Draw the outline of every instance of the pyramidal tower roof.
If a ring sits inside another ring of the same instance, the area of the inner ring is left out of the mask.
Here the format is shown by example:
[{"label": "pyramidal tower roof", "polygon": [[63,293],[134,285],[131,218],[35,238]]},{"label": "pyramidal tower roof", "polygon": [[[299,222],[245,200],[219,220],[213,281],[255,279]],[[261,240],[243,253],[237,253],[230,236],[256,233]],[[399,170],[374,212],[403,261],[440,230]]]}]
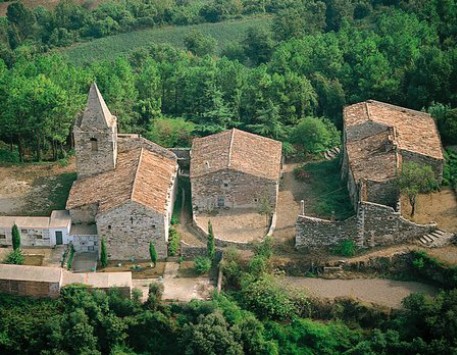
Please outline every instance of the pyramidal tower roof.
[{"label": "pyramidal tower roof", "polygon": [[110,127],[114,124],[116,120],[115,116],[112,115],[107,106],[95,82],[91,86],[89,92],[88,99],[85,110],[81,118],[77,121],[77,125],[80,127],[86,126],[103,128],[104,127]]}]

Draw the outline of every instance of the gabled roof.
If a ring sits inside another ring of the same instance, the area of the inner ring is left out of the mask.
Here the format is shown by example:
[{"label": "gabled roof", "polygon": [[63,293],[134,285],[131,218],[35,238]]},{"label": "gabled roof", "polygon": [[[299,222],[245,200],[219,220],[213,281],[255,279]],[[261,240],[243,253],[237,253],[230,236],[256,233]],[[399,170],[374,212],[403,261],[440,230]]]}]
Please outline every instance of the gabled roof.
[{"label": "gabled roof", "polygon": [[282,146],[281,142],[246,132],[236,129],[227,131],[201,138],[197,138],[193,140],[191,155],[190,177],[194,178],[225,169],[231,169],[255,176],[273,180],[278,180],[280,177]]},{"label": "gabled roof", "polygon": [[444,160],[440,137],[435,123],[433,119],[429,114],[373,100],[362,102],[349,106],[344,109],[344,124],[346,130],[354,130],[359,129],[358,126],[368,122],[374,122],[376,124],[394,128],[394,135],[393,140],[399,149],[431,157],[440,160]]},{"label": "gabled roof", "polygon": [[67,202],[66,208],[71,209],[92,204],[98,204],[98,213],[102,213],[130,201],[134,201],[154,210],[159,213],[165,213],[168,206],[171,186],[177,172],[177,162],[176,157],[162,154],[148,149],[144,146],[138,146],[133,149],[120,152],[117,158],[117,165],[114,170],[77,180],[73,184]]},{"label": "gabled roof", "polygon": [[390,180],[395,178],[397,174],[400,158],[391,139],[392,129],[390,129],[357,141],[347,142],[346,147],[348,155],[350,167],[355,180],[366,179],[372,181],[381,182]]},{"label": "gabled roof", "polygon": [[102,128],[111,127],[116,121],[116,117],[112,115],[107,106],[95,82],[90,87],[88,98],[85,110],[82,116],[79,117],[76,122],[76,126],[81,128],[86,127],[95,127]]}]

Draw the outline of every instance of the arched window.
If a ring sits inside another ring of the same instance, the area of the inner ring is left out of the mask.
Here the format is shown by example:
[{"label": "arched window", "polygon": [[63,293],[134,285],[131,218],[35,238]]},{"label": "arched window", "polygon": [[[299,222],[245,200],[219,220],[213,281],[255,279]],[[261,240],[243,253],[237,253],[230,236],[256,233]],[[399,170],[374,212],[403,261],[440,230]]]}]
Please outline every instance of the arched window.
[{"label": "arched window", "polygon": [[98,151],[98,142],[96,138],[92,138],[90,139],[91,145],[91,150],[94,151]]}]

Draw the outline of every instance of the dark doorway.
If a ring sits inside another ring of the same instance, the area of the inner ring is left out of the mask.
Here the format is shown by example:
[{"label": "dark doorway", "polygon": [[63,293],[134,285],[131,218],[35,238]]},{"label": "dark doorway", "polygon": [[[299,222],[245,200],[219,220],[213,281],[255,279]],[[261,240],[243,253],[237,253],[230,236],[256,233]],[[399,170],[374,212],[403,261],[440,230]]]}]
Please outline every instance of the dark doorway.
[{"label": "dark doorway", "polygon": [[55,232],[56,240],[56,245],[62,245],[63,243],[63,238],[62,233],[61,231],[57,231]]}]

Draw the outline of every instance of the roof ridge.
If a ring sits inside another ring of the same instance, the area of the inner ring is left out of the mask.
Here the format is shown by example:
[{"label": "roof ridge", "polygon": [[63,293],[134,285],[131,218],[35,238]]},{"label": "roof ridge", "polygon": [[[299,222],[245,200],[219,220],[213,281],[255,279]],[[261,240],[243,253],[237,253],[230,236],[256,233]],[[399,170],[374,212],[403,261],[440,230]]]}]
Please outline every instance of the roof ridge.
[{"label": "roof ridge", "polygon": [[431,117],[431,115],[430,114],[426,112],[413,109],[397,105],[371,99],[366,101],[366,103],[370,103],[385,106],[399,111],[412,113],[413,114]]},{"label": "roof ridge", "polygon": [[130,197],[130,200],[134,200],[135,188],[136,186],[138,173],[141,165],[144,149],[143,147],[140,148],[138,164],[133,178],[132,189]]},{"label": "roof ridge", "polygon": [[235,130],[233,127],[231,134],[230,142],[229,146],[228,163],[227,167],[230,168],[231,166],[232,153],[234,137]]}]

